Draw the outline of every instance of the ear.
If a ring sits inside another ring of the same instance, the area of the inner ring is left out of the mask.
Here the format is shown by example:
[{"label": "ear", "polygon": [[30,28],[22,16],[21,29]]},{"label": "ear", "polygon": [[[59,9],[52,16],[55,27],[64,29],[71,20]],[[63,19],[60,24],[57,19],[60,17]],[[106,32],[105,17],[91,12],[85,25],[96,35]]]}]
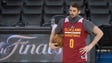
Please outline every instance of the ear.
[{"label": "ear", "polygon": [[80,14],[82,12],[79,10],[78,14]]}]

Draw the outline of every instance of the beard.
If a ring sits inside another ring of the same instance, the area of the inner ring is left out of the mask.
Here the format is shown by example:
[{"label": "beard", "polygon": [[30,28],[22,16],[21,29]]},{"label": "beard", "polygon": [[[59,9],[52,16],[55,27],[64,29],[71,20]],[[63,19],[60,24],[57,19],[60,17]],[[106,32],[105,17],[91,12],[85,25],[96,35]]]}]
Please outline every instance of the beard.
[{"label": "beard", "polygon": [[73,18],[78,16],[80,14],[70,14],[70,17]]},{"label": "beard", "polygon": [[76,16],[74,14],[70,14],[70,17],[74,18]]}]

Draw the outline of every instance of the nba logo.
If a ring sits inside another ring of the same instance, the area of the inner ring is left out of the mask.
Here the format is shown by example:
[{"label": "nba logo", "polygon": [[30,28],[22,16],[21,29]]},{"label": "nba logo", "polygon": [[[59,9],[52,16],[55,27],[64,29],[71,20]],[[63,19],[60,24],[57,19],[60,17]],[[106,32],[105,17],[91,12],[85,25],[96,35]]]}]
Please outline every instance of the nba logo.
[{"label": "nba logo", "polygon": [[83,61],[87,61],[87,54],[83,54],[82,56],[81,54],[81,58]]}]

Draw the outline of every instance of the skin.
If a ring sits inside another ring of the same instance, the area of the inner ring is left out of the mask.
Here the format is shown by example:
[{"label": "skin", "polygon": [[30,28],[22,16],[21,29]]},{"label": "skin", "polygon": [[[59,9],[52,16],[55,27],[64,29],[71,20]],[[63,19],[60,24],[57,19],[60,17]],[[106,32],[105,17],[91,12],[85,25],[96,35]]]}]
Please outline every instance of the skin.
[{"label": "skin", "polygon": [[[88,45],[78,50],[83,54],[86,54],[96,45],[103,35],[103,33],[100,28],[99,29],[96,25],[95,27],[94,25],[93,32],[95,35],[95,36],[91,43]],[[77,9],[77,8],[70,6],[69,10],[69,14],[71,18],[73,18],[79,15],[80,14],[80,10]],[[54,27],[51,32],[49,43],[49,45],[51,48],[56,50],[60,48],[55,46],[56,44],[57,43],[52,43],[52,38],[54,37],[55,33],[55,28],[57,27]]]}]

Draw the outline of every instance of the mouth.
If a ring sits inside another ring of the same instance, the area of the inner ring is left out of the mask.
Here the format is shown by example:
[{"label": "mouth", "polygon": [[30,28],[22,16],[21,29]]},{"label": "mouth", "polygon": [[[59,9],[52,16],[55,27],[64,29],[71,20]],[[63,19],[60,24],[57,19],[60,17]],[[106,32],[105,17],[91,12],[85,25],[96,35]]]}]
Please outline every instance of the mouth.
[{"label": "mouth", "polygon": [[72,14],[69,15],[72,17],[74,17],[74,15]]}]

